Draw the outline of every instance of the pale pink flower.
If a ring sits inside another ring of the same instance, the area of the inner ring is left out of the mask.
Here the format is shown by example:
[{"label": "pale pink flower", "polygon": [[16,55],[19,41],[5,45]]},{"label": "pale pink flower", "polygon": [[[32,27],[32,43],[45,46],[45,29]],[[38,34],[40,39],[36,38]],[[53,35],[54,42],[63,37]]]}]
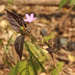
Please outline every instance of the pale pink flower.
[{"label": "pale pink flower", "polygon": [[25,15],[27,19],[23,20],[26,21],[31,22],[36,19],[38,18],[33,16],[35,15],[33,14],[32,12],[30,16],[27,14],[25,14]]}]

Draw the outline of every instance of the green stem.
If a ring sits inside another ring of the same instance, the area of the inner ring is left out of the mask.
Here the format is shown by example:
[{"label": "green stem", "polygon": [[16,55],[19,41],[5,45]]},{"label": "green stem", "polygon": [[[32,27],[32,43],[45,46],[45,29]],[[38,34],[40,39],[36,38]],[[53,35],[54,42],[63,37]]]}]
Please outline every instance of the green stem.
[{"label": "green stem", "polygon": [[34,65],[32,59],[33,61],[31,54],[30,56],[30,60],[34,71],[35,75],[37,75],[37,72]]}]

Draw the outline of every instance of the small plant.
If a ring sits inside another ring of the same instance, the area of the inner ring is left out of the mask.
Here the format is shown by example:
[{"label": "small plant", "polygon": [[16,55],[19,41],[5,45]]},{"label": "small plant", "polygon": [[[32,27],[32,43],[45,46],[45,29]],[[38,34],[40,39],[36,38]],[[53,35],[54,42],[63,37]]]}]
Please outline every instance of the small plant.
[{"label": "small plant", "polygon": [[[21,35],[16,38],[14,45],[16,51],[20,59],[19,63],[18,61],[17,63],[13,68],[11,64],[11,63],[7,61],[9,66],[11,66],[12,70],[9,74],[10,75],[19,75],[17,74],[24,75],[37,75],[37,69],[38,71],[43,70],[46,74],[46,71],[44,67],[42,66],[44,61],[45,60],[47,59],[48,61],[49,57],[44,51],[44,49],[42,49],[42,48],[38,46],[38,42],[36,40],[31,34],[30,31],[31,33],[29,26],[26,25],[25,21],[28,21],[29,23],[38,18],[34,17],[34,16],[33,12],[30,16],[27,14],[26,13],[26,18],[28,18],[24,20],[20,17],[19,17],[13,13],[7,10],[6,9],[7,15],[7,17],[10,24],[11,28],[20,33]],[[54,62],[54,65],[55,67],[52,69],[49,70],[54,72],[52,72],[52,75],[55,75],[54,71],[55,72],[56,72],[57,75],[59,72],[59,70],[60,72],[63,66],[63,63],[61,62],[56,64],[58,65],[56,66],[54,59],[52,52],[53,50],[54,52],[54,47],[52,47],[52,46],[48,41],[51,39],[52,35],[52,34],[50,35],[48,37],[44,37],[43,43],[47,44],[49,48],[47,49],[46,49],[50,54],[51,55]],[[29,53],[29,57],[26,58],[22,60],[23,44],[24,46],[28,52]],[[24,41],[26,35],[30,37],[29,38],[32,40],[27,42],[25,39]],[[40,51],[40,52],[38,51],[39,49]],[[38,58],[35,57],[37,56]],[[59,68],[60,70],[57,69]]]},{"label": "small plant", "polygon": [[[14,45],[15,49],[17,53],[20,58],[21,61],[22,59],[23,45],[24,44],[26,49],[29,53],[30,57],[30,59],[28,59],[28,62],[24,62],[22,61],[17,63],[17,64],[12,70],[9,75],[13,75],[14,74],[15,75],[21,73],[22,75],[23,71],[22,73],[23,69],[25,71],[26,69],[26,71],[25,75],[28,75],[27,73],[31,73],[31,70],[29,69],[34,69],[32,70],[33,74],[32,72],[33,75],[37,75],[37,70],[36,72],[37,68],[36,65],[34,63],[36,62],[37,65],[42,68],[42,69],[45,73],[46,71],[40,62],[39,63],[40,58],[43,58],[41,54],[37,51],[35,51],[39,48],[38,46],[35,47],[32,43],[24,41],[26,35],[30,37],[32,41],[35,41],[35,38],[30,34],[30,30],[27,29],[27,25],[26,24],[22,18],[17,16],[13,13],[12,13],[7,10],[6,9],[7,13],[7,17],[10,24],[11,28],[20,33],[21,35],[16,38]],[[32,52],[31,49],[32,51],[32,49],[36,52],[37,56],[38,55],[39,58],[40,56],[39,61]],[[49,56],[45,54],[45,52],[40,49],[40,52],[47,58],[45,59],[50,59],[47,57]],[[31,14],[31,17],[33,20],[37,18],[33,18],[33,14]],[[15,69],[18,70],[16,73]],[[29,18],[28,22],[30,20]],[[36,49],[36,50],[35,50],[33,49]],[[30,75],[32,75],[30,74],[29,74]]]}]

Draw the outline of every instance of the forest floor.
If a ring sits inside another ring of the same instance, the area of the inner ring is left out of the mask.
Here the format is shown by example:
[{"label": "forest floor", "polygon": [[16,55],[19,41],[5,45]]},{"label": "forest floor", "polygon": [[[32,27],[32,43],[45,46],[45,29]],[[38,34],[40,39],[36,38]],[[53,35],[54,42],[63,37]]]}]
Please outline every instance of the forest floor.
[{"label": "forest floor", "polygon": [[[20,6],[12,5],[13,6],[0,5],[0,10],[1,8],[0,13],[0,45],[1,43],[0,48],[0,75],[8,75],[11,70],[10,69],[8,66],[9,65],[4,65],[3,58],[5,57],[6,59],[10,59],[11,54],[9,53],[8,57],[7,58],[5,54],[4,56],[4,50],[3,50],[5,46],[2,45],[2,43],[6,45],[7,43],[8,38],[7,37],[9,32],[9,37],[14,33],[15,33],[13,36],[14,39],[17,37],[14,35],[17,34],[14,30],[12,30],[7,21],[8,21],[7,18],[7,14],[5,10],[5,8],[9,10],[10,11],[11,11],[24,19],[25,19],[25,14],[31,14],[33,12],[37,18],[36,20],[32,21],[31,25],[30,26],[31,30],[31,34],[36,38],[38,42],[41,42],[43,40],[43,36],[47,36],[51,34],[55,35],[53,36],[55,37],[52,37],[53,42],[57,45],[58,45],[58,48],[56,48],[56,53],[54,53],[55,59],[55,61],[56,63],[60,61],[64,62],[64,65],[61,72],[61,75],[75,75],[75,11],[72,9],[71,11],[70,8],[71,7],[63,7],[59,12],[59,7],[57,6],[41,6],[37,5],[33,6],[34,5],[29,6],[31,5],[26,6],[22,6],[18,5]],[[50,60],[46,61],[46,64],[45,69],[48,70],[48,66],[52,66],[53,65],[53,61],[50,55],[48,56],[50,56]],[[46,75],[46,74],[42,72],[42,73],[38,74],[41,75]],[[41,46],[46,49],[48,47],[46,46]],[[29,38],[27,37],[24,39],[29,40]],[[13,42],[11,48],[12,50],[13,48]],[[68,16],[66,18],[66,16],[68,12]],[[29,24],[27,23],[26,23],[27,25]],[[50,74],[51,73],[47,74],[50,75]],[[69,13],[69,9],[70,11]],[[8,54],[8,52],[6,53]]]}]

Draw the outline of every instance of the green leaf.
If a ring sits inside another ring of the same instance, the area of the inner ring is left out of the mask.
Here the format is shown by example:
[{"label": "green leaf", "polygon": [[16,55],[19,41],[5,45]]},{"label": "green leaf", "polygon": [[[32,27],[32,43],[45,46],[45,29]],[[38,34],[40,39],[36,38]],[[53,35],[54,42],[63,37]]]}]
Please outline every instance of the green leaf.
[{"label": "green leaf", "polygon": [[12,74],[17,75],[18,74],[27,67],[27,62],[18,62],[9,74],[10,75],[14,75]]},{"label": "green leaf", "polygon": [[30,75],[28,66],[27,68],[22,71],[21,74],[22,75]]},{"label": "green leaf", "polygon": [[22,75],[26,75],[27,69],[26,69],[22,71],[21,74]]},{"label": "green leaf", "polygon": [[70,5],[75,5],[75,0],[70,0]]},{"label": "green leaf", "polygon": [[[62,63],[64,62],[59,62],[58,64],[57,62],[57,67],[60,73],[60,71],[61,71],[64,64]],[[56,67],[52,72],[52,74],[50,75],[58,75],[58,73],[56,69]]]},{"label": "green leaf", "polygon": [[26,48],[26,49],[29,53],[35,60],[39,65],[41,69],[42,67],[42,69],[45,73],[46,71],[39,61],[34,55],[31,51],[27,44],[26,43],[25,41],[24,44]]},{"label": "green leaf", "polygon": [[50,34],[47,38],[49,41],[53,35],[54,34]]},{"label": "green leaf", "polygon": [[59,5],[59,11],[66,3],[67,5],[68,0],[61,0],[60,4]]},{"label": "green leaf", "polygon": [[45,50],[41,48],[35,44],[36,48],[39,49],[43,56],[44,55],[46,58],[47,59],[49,60],[50,59],[48,55],[45,51]]},{"label": "green leaf", "polygon": [[[37,75],[37,72],[34,66],[32,56],[30,54],[30,64],[29,69],[30,75]],[[34,73],[33,71],[34,69]]]},{"label": "green leaf", "polygon": [[38,50],[31,42],[27,42],[31,48],[36,54],[40,59],[42,56]]},{"label": "green leaf", "polygon": [[42,42],[47,42],[47,44],[49,40],[50,40],[53,35],[51,33],[50,35],[46,37],[45,35],[44,37],[44,41]]},{"label": "green leaf", "polygon": [[36,38],[30,34],[31,40],[35,39],[34,40],[36,43]]},{"label": "green leaf", "polygon": [[58,62],[57,64],[56,62],[57,66],[62,66],[63,68],[64,63],[62,62]]},{"label": "green leaf", "polygon": [[48,44],[48,40],[46,36],[44,36],[44,41],[42,42],[47,42]]},{"label": "green leaf", "polygon": [[[34,66],[37,71],[41,72],[42,70],[39,65],[36,61],[33,61]],[[43,65],[46,63],[43,62],[39,62]]]},{"label": "green leaf", "polygon": [[29,66],[29,74],[32,75],[36,75],[33,70],[32,66],[29,65],[28,68]]}]

